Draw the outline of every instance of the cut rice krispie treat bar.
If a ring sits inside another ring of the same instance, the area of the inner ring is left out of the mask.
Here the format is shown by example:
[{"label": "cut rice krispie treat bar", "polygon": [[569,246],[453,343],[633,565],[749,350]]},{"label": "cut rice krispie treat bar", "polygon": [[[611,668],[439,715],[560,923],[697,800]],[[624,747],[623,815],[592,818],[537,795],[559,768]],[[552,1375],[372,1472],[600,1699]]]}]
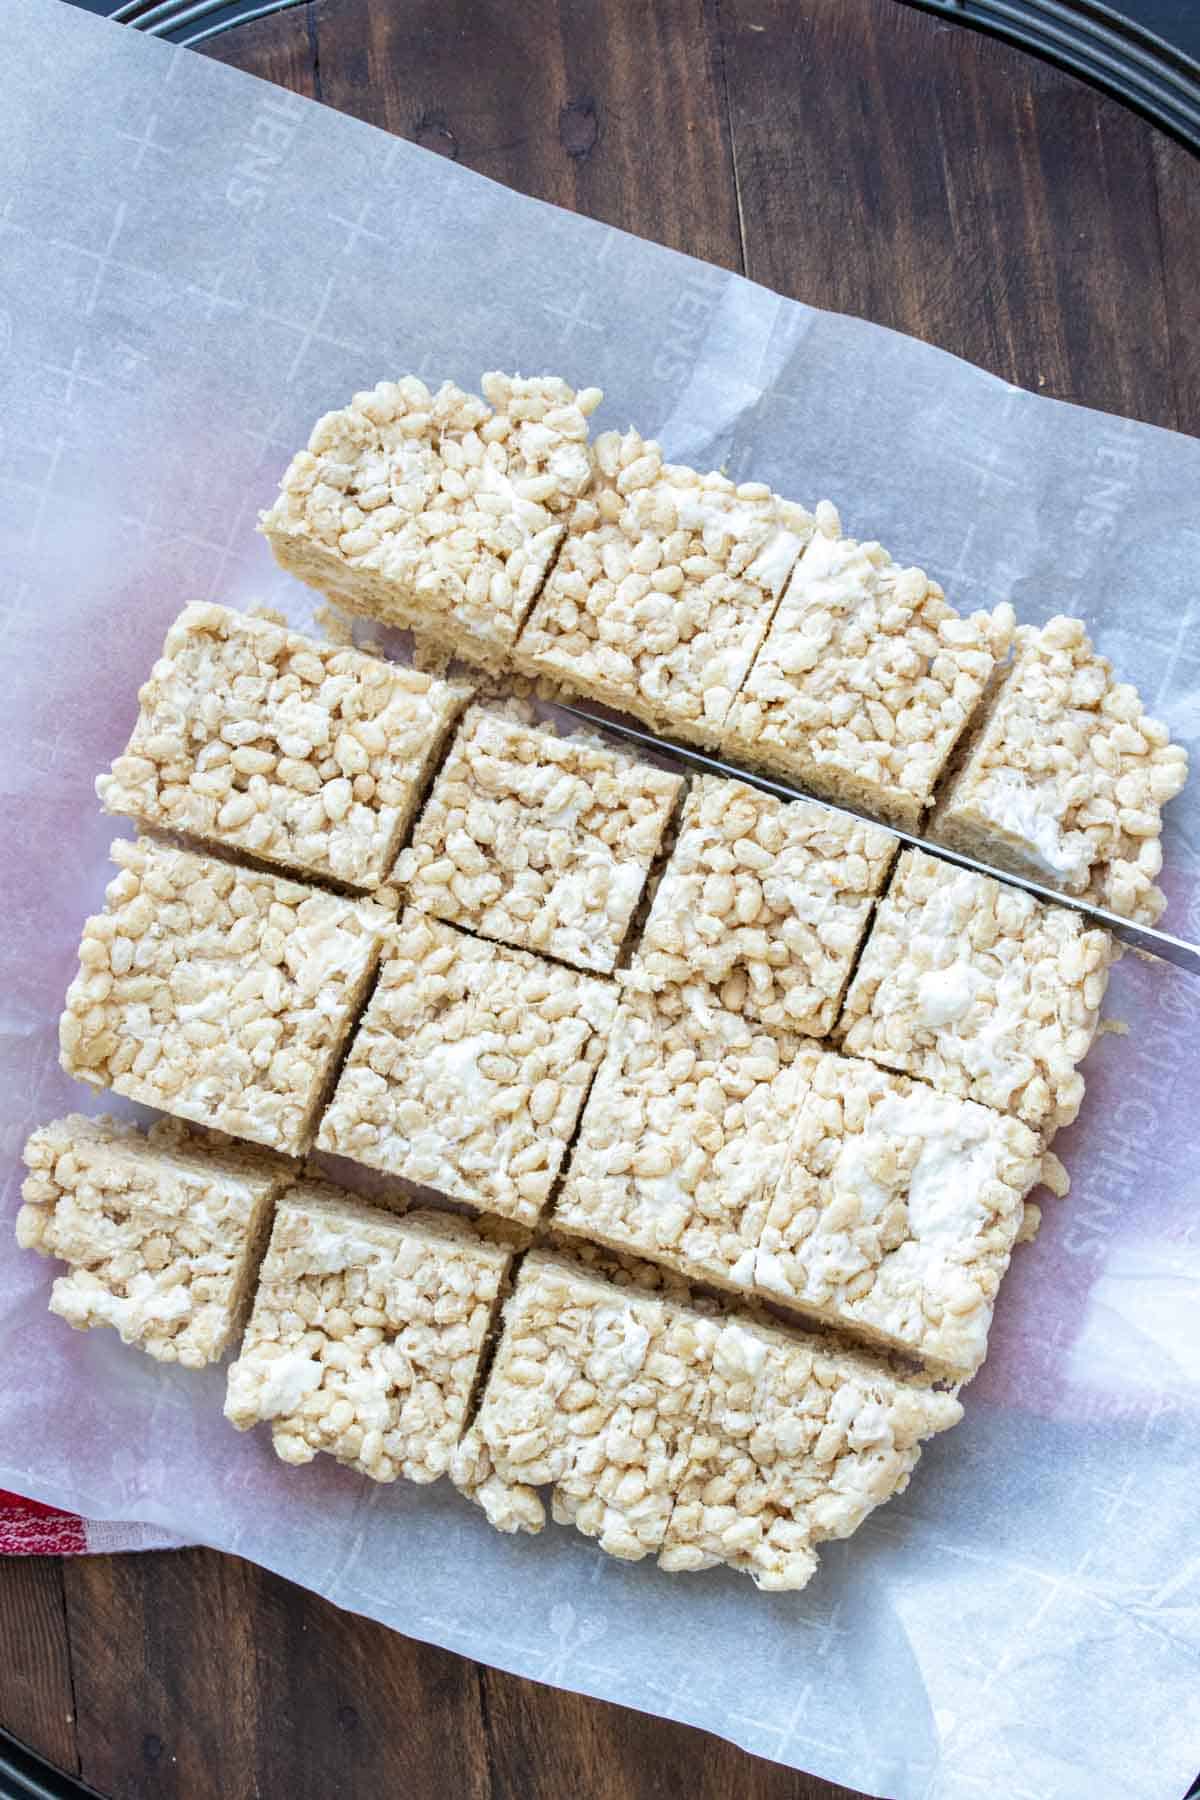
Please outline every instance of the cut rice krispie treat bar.
[{"label": "cut rice krispie treat bar", "polygon": [[704,1418],[694,1435],[659,1559],[661,1568],[672,1572],[700,1570],[722,1563],[748,1572],[762,1591],[803,1589],[817,1568],[816,1545],[850,1536],[874,1508],[903,1491],[920,1456],[922,1441],[955,1425],[963,1415],[959,1401],[915,1378],[903,1377],[872,1357],[832,1347],[821,1339],[734,1319],[721,1329],[712,1350]]},{"label": "cut rice krispie treat bar", "polygon": [[1113,679],[1110,662],[1095,653],[1081,621],[1058,616],[1039,629],[1025,626],[1016,633],[1016,655],[981,708],[985,715],[930,824],[931,834],[954,849],[1072,893],[1081,894],[1117,912],[1153,925],[1166,903],[1154,880],[1161,867],[1161,807],[1181,790],[1187,775],[1187,752],[1169,741],[1167,727],[1145,715],[1135,689]]},{"label": "cut rice krispie treat bar", "polygon": [[1020,1121],[846,1057],[805,1046],[785,1065],[776,1039],[754,1035],[740,1015],[691,1007],[684,996],[635,997],[622,1005],[606,1059],[594,1085],[553,1221],[556,1229],[664,1263],[685,1277],[780,1302],[961,1379],[983,1361],[994,1297],[1022,1222],[1024,1197],[1039,1177],[1041,1141]]},{"label": "cut rice krispie treat bar", "polygon": [[218,1360],[242,1325],[277,1194],[292,1179],[293,1166],[267,1153],[215,1140],[169,1119],[157,1122],[146,1135],[131,1123],[72,1115],[37,1130],[25,1146],[26,1177],[16,1227],[18,1244],[66,1262],[69,1272],[54,1281],[49,1308],[77,1329],[107,1325],[158,1360],[196,1367]]},{"label": "cut rice krispie treat bar", "polygon": [[942,590],[920,570],[896,566],[881,545],[841,538],[836,512],[828,508],[801,558],[720,738],[724,752],[792,778],[822,797],[857,808],[914,832],[951,753],[1011,636],[1015,620],[1008,604],[963,618],[946,602]]},{"label": "cut rice krispie treat bar", "polygon": [[163,653],[139,695],[139,715],[127,748],[95,785],[106,810],[134,817],[146,825],[216,842],[298,872],[370,890],[386,881],[425,784],[426,778],[471,690],[348,648],[320,643],[266,619],[243,616],[218,605],[188,605],[167,635]]},{"label": "cut rice krispie treat bar", "polygon": [[418,1212],[398,1217],[373,1210],[327,1184],[306,1181],[281,1198],[240,1356],[229,1370],[225,1415],[240,1430],[270,1420],[275,1451],[286,1462],[303,1465],[323,1450],[376,1481],[433,1481],[447,1472],[463,1430],[509,1259],[508,1250],[481,1241],[465,1222],[440,1213]]},{"label": "cut rice krispie treat bar", "polygon": [[786,1150],[805,1070],[820,1053],[772,1035],[740,1014],[721,1006],[701,984],[654,995],[630,994],[621,1004],[608,1050],[585,1108],[579,1138],[553,1217],[554,1226],[578,1236],[659,1260],[695,1276],[739,1286],[735,1272],[758,1244]]},{"label": "cut rice krispie treat bar", "polygon": [[804,507],[782,500],[761,483],[734,484],[723,476],[663,463],[660,446],[633,431],[601,435],[593,445],[598,472],[595,488],[576,508],[568,537],[518,645],[516,665],[568,690],[637,715],[666,734],[715,743],[799,553],[814,531],[814,518]]},{"label": "cut rice krispie treat bar", "polygon": [[443,651],[502,669],[563,538],[568,513],[593,479],[587,419],[602,397],[596,388],[576,392],[555,376],[525,378],[494,373],[483,377],[484,400],[447,383],[434,394],[413,375],[358,394],[347,408],[324,415],[285,474],[277,500],[260,521],[279,564],[341,606],[395,626],[414,628]]},{"label": "cut rice krispie treat bar", "polygon": [[846,1050],[928,1081],[933,1087],[1012,1113],[1046,1135],[1076,1118],[1085,1087],[1078,1069],[1095,1036],[1114,946],[1104,931],[1086,929],[1079,915],[1064,908],[1043,906],[1023,892],[941,862],[919,850],[904,851],[888,893],[880,905],[838,1026]]},{"label": "cut rice krispie treat bar", "polygon": [[962,1417],[958,1401],[871,1359],[748,1320],[708,1316],[685,1304],[618,1288],[542,1251],[527,1256],[504,1311],[502,1335],[476,1419],[476,1429],[500,1478],[529,1490],[550,1486],[555,1517],[595,1537],[608,1553],[634,1561],[657,1549],[662,1568],[687,1571],[723,1562],[748,1570],[763,1589],[803,1587],[815,1569],[814,1545],[825,1538],[849,1535],[873,1507],[905,1487],[923,1439]]},{"label": "cut rice krispie treat bar", "polygon": [[396,872],[413,905],[497,941],[542,952],[584,969],[612,971],[682,786],[681,778],[584,738],[559,738],[553,731],[526,725],[475,707],[465,719]]},{"label": "cut rice krispie treat bar", "polygon": [[1020,1121],[846,1056],[823,1054],[808,1075],[786,1161],[757,1244],[730,1273],[749,1288],[884,1347],[917,1356],[931,1369],[959,1380],[972,1375],[984,1359],[994,1299],[1022,1224],[1024,1197],[1039,1179],[1041,1139]]},{"label": "cut rice krispie treat bar", "polygon": [[354,902],[283,879],[148,840],[116,841],[110,854],[121,871],[107,888],[105,912],[86,921],[79,954],[80,970],[70,985],[60,1025],[61,1062],[66,1072],[98,1089],[107,1088],[176,1115],[293,1155],[307,1151],[324,1096],[374,971],[389,914],[367,901]]},{"label": "cut rice krispie treat bar", "polygon": [[476,1428],[500,1477],[530,1490],[551,1486],[555,1520],[571,1523],[616,1557],[637,1561],[662,1544],[694,1428],[704,1409],[705,1344],[717,1334],[713,1322],[653,1295],[616,1287],[557,1257],[535,1250],[525,1258],[503,1312],[502,1333],[476,1418]]},{"label": "cut rice krispie treat bar", "polygon": [[319,1147],[527,1224],[535,1222],[559,1170],[615,1012],[616,996],[611,985],[520,951],[485,942],[408,908],[318,1134]]},{"label": "cut rice krispie treat bar", "polygon": [[789,804],[741,783],[705,776],[692,783],[671,857],[659,883],[628,981],[651,990],[702,979],[715,988],[723,1006],[774,1027],[820,1037],[832,1026],[876,897],[890,868],[898,843],[891,833],[805,800]]}]

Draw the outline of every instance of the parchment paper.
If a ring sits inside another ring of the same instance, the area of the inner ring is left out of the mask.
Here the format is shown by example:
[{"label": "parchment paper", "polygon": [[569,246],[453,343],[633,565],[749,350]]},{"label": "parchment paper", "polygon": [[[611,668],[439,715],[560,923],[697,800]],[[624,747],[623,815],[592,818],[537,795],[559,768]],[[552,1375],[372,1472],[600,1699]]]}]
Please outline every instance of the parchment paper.
[{"label": "parchment paper", "polygon": [[[30,1127],[88,1099],[57,1069],[55,1023],[85,914],[100,903],[110,837],[91,779],[121,747],[166,625],[185,599],[268,600],[305,624],[312,597],[276,572],[252,522],[315,416],[382,376],[410,370],[473,384],[485,368],[549,369],[607,390],[600,425],[638,424],[680,458],[766,480],[791,497],[838,499],[850,528],[931,569],[960,608],[1011,597],[1026,619],[1074,610],[1185,741],[1200,724],[1200,647],[1192,636],[1199,546],[1200,442],[1033,397],[903,336],[782,300],[739,279],[528,200],[329,110],[46,0],[6,0],[7,107],[0,121],[0,628],[4,675],[0,794],[6,874],[0,974],[0,1369],[0,1484],[102,1517],[136,1517],[248,1557],[399,1629],[517,1672],[707,1727],[767,1756],[900,1800],[1177,1800],[1200,1764],[1199,1260],[1195,1093],[1200,984],[1128,957],[1114,975],[1109,1010],[1134,1026],[1092,1053],[1084,1115],[1059,1144],[1075,1183],[1007,1277],[986,1369],[968,1391],[965,1423],[930,1446],[907,1494],[825,1555],[803,1596],[765,1597],[730,1572],[671,1578],[611,1561],[565,1530],[513,1543],[447,1489],[380,1488],[331,1465],[293,1472],[275,1461],[265,1433],[237,1436],[221,1420],[223,1374],[164,1370],[102,1331],[75,1335],[45,1312],[54,1267],[12,1246],[21,1145]],[[1200,930],[1200,783],[1171,810],[1169,924]]]}]

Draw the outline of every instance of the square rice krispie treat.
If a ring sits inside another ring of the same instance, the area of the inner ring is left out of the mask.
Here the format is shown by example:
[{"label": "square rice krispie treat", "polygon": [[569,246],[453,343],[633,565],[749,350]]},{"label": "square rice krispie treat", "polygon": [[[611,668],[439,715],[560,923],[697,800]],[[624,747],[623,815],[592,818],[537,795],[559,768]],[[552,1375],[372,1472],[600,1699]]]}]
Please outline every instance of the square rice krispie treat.
[{"label": "square rice krispie treat", "polygon": [[757,1245],[730,1274],[753,1290],[882,1346],[919,1357],[929,1368],[959,1380],[974,1373],[984,1359],[995,1295],[1022,1225],[1024,1197],[1040,1178],[1040,1138],[1019,1120],[852,1058],[826,1052],[808,1075],[788,1153]]},{"label": "square rice krispie treat", "polygon": [[319,1147],[527,1224],[535,1222],[555,1180],[616,1010],[616,994],[611,985],[519,951],[486,942],[407,909],[318,1134]]},{"label": "square rice krispie treat", "polygon": [[472,690],[345,647],[316,642],[268,619],[247,617],[217,605],[189,605],[168,632],[163,653],[139,694],[139,715],[127,748],[95,785],[105,808],[155,828],[215,842],[296,871],[370,890],[385,883],[436,757]]},{"label": "square rice krispie treat", "polygon": [[593,479],[587,420],[602,397],[595,387],[576,393],[556,376],[526,378],[495,373],[483,377],[484,399],[445,383],[434,395],[413,375],[355,395],[349,406],[323,416],[283,477],[279,497],[260,522],[280,565],[342,606],[397,627],[412,627],[443,651],[501,669],[561,543],[569,511]]},{"label": "square rice krispie treat", "polygon": [[802,556],[720,739],[725,753],[781,773],[828,799],[850,805],[909,831],[916,831],[947,760],[987,684],[996,660],[1008,647],[1014,624],[1011,606],[960,617],[921,570],[897,566],[879,544],[841,538],[836,514],[829,509]]},{"label": "square rice krispie treat", "polygon": [[1114,946],[1104,931],[1086,928],[1079,915],[1064,908],[1043,906],[1020,890],[945,864],[919,850],[906,850],[876,917],[844,1007],[839,1027],[845,1050],[923,1079],[936,1088],[1014,1114],[1046,1135],[1076,1118],[1085,1088],[1078,1068],[1095,1036]]},{"label": "square rice krispie treat", "polygon": [[1114,680],[1110,663],[1094,651],[1081,621],[1059,616],[1040,628],[1020,627],[1013,662],[993,686],[967,750],[932,819],[930,834],[955,849],[1070,893],[1083,894],[1114,911],[1153,925],[1166,902],[1154,881],[1161,867],[1161,807],[1181,790],[1187,775],[1187,751],[1169,741],[1167,727],[1145,715],[1135,689]]},{"label": "square rice krispie treat", "polygon": [[69,1272],[54,1281],[49,1308],[77,1329],[106,1325],[157,1359],[195,1368],[219,1359],[242,1325],[277,1194],[293,1176],[293,1166],[264,1152],[217,1140],[170,1120],[159,1120],[146,1135],[131,1123],[72,1115],[37,1130],[25,1145],[26,1176],[16,1230],[19,1245],[65,1261]]},{"label": "square rice krispie treat", "polygon": [[594,490],[577,507],[560,555],[518,645],[517,666],[573,692],[639,716],[666,735],[715,743],[795,562],[814,529],[814,518],[804,507],[782,500],[759,482],[735,485],[723,476],[663,463],[660,445],[632,431],[599,436],[593,447],[599,472]]},{"label": "square rice krispie treat", "polygon": [[559,738],[553,731],[524,724],[475,707],[464,720],[396,872],[413,905],[497,941],[536,950],[584,969],[612,971],[683,784],[681,778],[582,737]]},{"label": "square rice krispie treat", "polygon": [[743,784],[705,775],[693,782],[669,862],[661,878],[628,979],[632,985],[655,990],[700,979],[712,985],[724,1006],[774,1028],[821,1036],[833,1025],[873,904],[891,866],[898,844],[892,833],[808,801],[788,803]]},{"label": "square rice krispie treat", "polygon": [[557,1229],[662,1261],[694,1276],[744,1286],[735,1272],[758,1244],[786,1150],[805,1071],[819,1053],[777,1036],[719,1004],[703,984],[653,995],[631,994],[622,1002],[608,1050],[585,1108],[579,1138],[552,1220]]},{"label": "square rice krispie treat", "polygon": [[465,1221],[423,1211],[398,1217],[372,1209],[327,1184],[306,1181],[281,1198],[240,1356],[229,1370],[225,1415],[239,1430],[270,1420],[275,1451],[286,1463],[303,1464],[323,1450],[376,1481],[434,1481],[447,1471],[463,1430],[510,1256],[508,1250],[480,1239]]},{"label": "square rice krispie treat", "polygon": [[673,1572],[703,1569],[722,1563],[747,1571],[762,1591],[802,1589],[816,1570],[818,1543],[851,1535],[875,1507],[903,1491],[920,1456],[921,1441],[958,1423],[963,1413],[959,1401],[915,1378],[902,1376],[871,1356],[844,1350],[816,1337],[779,1330],[748,1320],[730,1319],[719,1332],[711,1353],[704,1420],[694,1434],[659,1559],[660,1567]]},{"label": "square rice krispie treat", "polygon": [[373,975],[389,914],[366,900],[357,902],[150,840],[116,841],[110,855],[121,871],[107,888],[105,911],[85,922],[78,973],[69,986],[59,1031],[62,1067],[79,1080],[294,1156],[308,1150],[328,1085]]},{"label": "square rice krispie treat", "polygon": [[476,1428],[500,1477],[527,1490],[551,1486],[555,1519],[573,1524],[613,1556],[636,1561],[662,1544],[682,1470],[687,1465],[691,1434],[704,1409],[705,1344],[717,1331],[711,1321],[653,1295],[615,1286],[562,1259],[534,1250],[525,1259],[503,1313],[502,1333],[476,1418]]}]

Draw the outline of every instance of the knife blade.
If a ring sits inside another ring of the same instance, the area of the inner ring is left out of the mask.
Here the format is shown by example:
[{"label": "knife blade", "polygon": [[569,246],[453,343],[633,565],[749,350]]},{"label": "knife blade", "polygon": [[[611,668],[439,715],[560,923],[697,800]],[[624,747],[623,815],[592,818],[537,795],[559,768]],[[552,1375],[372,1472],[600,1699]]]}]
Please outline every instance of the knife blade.
[{"label": "knife blade", "polygon": [[[1166,932],[1137,923],[1070,894],[1066,894],[887,823],[885,827],[905,846],[917,848],[944,862],[1022,890],[1042,902],[1075,910],[1091,924],[1105,929],[1126,946],[1200,976],[1200,947]],[[559,702],[558,710],[593,727],[693,769],[742,782],[787,801],[806,800],[846,817],[877,825],[884,823],[855,809],[826,800],[764,774],[730,764],[697,749],[664,738],[587,708]]]}]

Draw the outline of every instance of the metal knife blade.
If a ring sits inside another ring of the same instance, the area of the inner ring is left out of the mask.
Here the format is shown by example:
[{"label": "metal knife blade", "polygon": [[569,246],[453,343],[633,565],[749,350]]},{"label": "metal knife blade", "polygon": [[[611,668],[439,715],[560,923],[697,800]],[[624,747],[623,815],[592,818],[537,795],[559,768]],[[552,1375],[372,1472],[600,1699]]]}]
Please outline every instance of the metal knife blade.
[{"label": "metal knife blade", "polygon": [[[1105,929],[1126,946],[1200,976],[1200,947],[1173,935],[1134,922],[1076,897],[991,865],[889,824],[885,827],[904,845],[917,848],[943,861],[1027,892],[1038,900],[1075,911],[1092,924]],[[748,784],[787,801],[808,800],[839,814],[875,824],[882,823],[854,809],[836,804],[761,773],[730,764],[694,748],[664,738],[583,707],[558,702],[558,711],[691,768]]]}]

